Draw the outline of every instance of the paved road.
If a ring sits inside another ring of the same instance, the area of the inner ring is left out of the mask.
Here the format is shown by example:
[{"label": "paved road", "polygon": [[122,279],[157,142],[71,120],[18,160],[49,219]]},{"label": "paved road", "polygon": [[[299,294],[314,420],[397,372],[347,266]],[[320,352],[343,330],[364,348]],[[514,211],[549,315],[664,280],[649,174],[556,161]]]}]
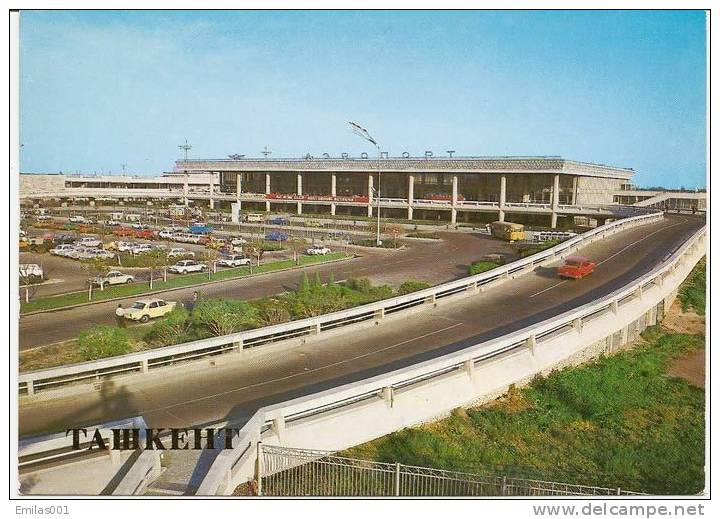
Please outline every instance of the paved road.
[{"label": "paved road", "polygon": [[[399,251],[367,248],[349,248],[362,256],[345,262],[307,267],[301,270],[312,276],[318,271],[325,280],[332,274],[336,280],[366,277],[377,284],[386,283],[397,285],[409,279],[423,280],[435,284],[467,275],[468,265],[489,253],[502,253],[512,255],[512,245],[478,234],[456,233],[442,233],[443,240],[413,242],[404,250]],[[21,350],[71,339],[77,336],[79,331],[93,324],[114,324],[114,309],[121,303],[126,307],[139,298],[135,296],[119,301],[99,303],[87,306],[34,315],[21,316],[19,327],[19,342]],[[188,301],[196,289],[202,297],[231,297],[241,299],[251,299],[269,296],[296,288],[301,275],[300,271],[295,270],[236,280],[195,288],[191,287],[166,291],[160,296],[171,301]]]},{"label": "paved road", "polygon": [[199,363],[191,370],[180,370],[119,387],[107,382],[100,391],[77,397],[60,398],[20,405],[19,430],[21,436],[63,430],[67,427],[92,424],[142,414],[150,427],[189,427],[225,418],[241,421],[260,407],[372,376],[464,348],[477,343],[527,326],[591,301],[626,284],[639,275],[650,270],[667,256],[703,223],[700,219],[688,217],[669,217],[665,221],[628,230],[586,247],[581,251],[599,262],[597,270],[591,277],[578,281],[561,282],[551,268],[539,268],[532,274],[510,281],[483,294],[356,333],[348,333],[277,353],[269,353],[212,367]]}]

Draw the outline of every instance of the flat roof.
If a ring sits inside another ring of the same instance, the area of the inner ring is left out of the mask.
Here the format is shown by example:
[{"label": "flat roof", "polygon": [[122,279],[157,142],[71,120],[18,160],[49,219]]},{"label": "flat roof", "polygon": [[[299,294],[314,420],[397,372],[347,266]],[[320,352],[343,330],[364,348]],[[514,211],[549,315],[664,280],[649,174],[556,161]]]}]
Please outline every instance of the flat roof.
[{"label": "flat roof", "polygon": [[[629,179],[634,173],[633,169],[570,160],[557,156],[485,156],[481,157],[385,157],[379,160],[382,173],[403,172],[450,172],[463,173],[483,172],[490,173],[550,173],[625,179]],[[268,172],[279,171],[289,172],[298,171],[327,171],[368,172],[377,168],[379,158],[369,155],[365,157],[334,158],[330,157],[290,158],[191,159],[176,160],[174,173],[199,173],[221,171],[231,172],[236,171]]]}]

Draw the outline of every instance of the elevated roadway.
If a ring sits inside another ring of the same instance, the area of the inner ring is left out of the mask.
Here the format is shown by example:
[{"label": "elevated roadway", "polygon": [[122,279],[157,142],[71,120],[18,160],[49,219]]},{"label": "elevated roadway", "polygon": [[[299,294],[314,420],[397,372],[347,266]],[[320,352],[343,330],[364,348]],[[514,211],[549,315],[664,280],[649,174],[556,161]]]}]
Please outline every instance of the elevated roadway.
[{"label": "elevated roadway", "polygon": [[240,422],[261,406],[283,401],[413,364],[522,328],[591,301],[618,288],[651,269],[669,255],[705,222],[700,218],[671,216],[662,221],[623,231],[583,248],[581,252],[599,263],[593,276],[579,281],[560,281],[551,267],[539,268],[533,273],[508,282],[479,295],[395,320],[390,320],[375,328],[330,337],[279,352],[259,352],[211,367],[207,362],[165,372],[162,376],[143,377],[120,384],[104,383],[99,390],[86,395],[20,402],[19,431],[22,437],[142,414],[149,427],[192,427],[226,418]]}]

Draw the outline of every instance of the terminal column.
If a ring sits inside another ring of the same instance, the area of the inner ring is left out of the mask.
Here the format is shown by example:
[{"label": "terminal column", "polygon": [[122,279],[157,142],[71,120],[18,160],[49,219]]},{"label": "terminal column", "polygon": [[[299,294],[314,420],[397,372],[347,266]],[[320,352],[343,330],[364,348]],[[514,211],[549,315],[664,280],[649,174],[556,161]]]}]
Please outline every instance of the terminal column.
[{"label": "terminal column", "polygon": [[499,209],[498,219],[501,223],[505,221],[505,214],[506,192],[506,176],[502,175],[500,179]]},{"label": "terminal column", "polygon": [[212,173],[209,188],[209,207],[210,209],[214,209],[214,197],[213,199],[214,191],[214,185],[215,175],[216,174]]},{"label": "terminal column", "polygon": [[367,213],[368,217],[372,217],[373,213],[372,202],[373,204],[373,190],[374,180],[371,174],[368,177],[368,211]]},{"label": "terminal column", "polygon": [[458,180],[457,176],[452,176],[452,188],[451,211],[451,224],[455,224],[457,219],[457,212],[456,205],[457,207],[458,185]]},{"label": "terminal column", "polygon": [[409,174],[408,179],[408,207],[407,216],[408,220],[412,220],[413,218],[414,191],[414,176]]},{"label": "terminal column", "polygon": [[[302,196],[302,173],[298,173],[297,176],[297,186],[296,190],[298,196]],[[298,200],[297,205],[297,213],[298,215],[302,214],[302,202]]]},{"label": "terminal column", "polygon": [[242,182],[242,173],[237,171],[236,176],[236,194],[237,210],[240,211],[241,209],[241,204]]},{"label": "terminal column", "polygon": [[557,214],[559,203],[559,175],[555,174],[553,180],[552,197],[552,201],[551,208],[552,206],[551,223],[551,228],[557,228]]},{"label": "terminal column", "polygon": [[183,185],[183,194],[184,204],[187,208],[189,205],[189,201],[188,197],[189,193],[189,186],[187,180],[186,180]]},{"label": "terminal column", "polygon": [[[271,185],[270,180],[270,174],[269,172],[265,174],[265,193],[266,195],[270,194]],[[270,201],[266,199],[266,209],[265,209],[268,213],[270,210]]]},{"label": "terminal column", "polygon": [[334,199],[336,196],[336,174],[332,172],[331,177],[331,191],[330,193],[333,200],[331,203],[330,209],[331,211],[331,215],[335,215],[336,213],[336,205],[334,201]]}]

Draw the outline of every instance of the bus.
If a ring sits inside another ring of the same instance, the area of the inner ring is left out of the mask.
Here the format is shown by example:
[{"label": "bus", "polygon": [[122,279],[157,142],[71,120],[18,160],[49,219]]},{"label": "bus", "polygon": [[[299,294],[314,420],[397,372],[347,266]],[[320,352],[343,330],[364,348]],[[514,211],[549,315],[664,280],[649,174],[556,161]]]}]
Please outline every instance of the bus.
[{"label": "bus", "polygon": [[504,222],[496,221],[491,224],[491,231],[493,236],[511,242],[524,240],[524,226],[521,224],[509,222]]}]

